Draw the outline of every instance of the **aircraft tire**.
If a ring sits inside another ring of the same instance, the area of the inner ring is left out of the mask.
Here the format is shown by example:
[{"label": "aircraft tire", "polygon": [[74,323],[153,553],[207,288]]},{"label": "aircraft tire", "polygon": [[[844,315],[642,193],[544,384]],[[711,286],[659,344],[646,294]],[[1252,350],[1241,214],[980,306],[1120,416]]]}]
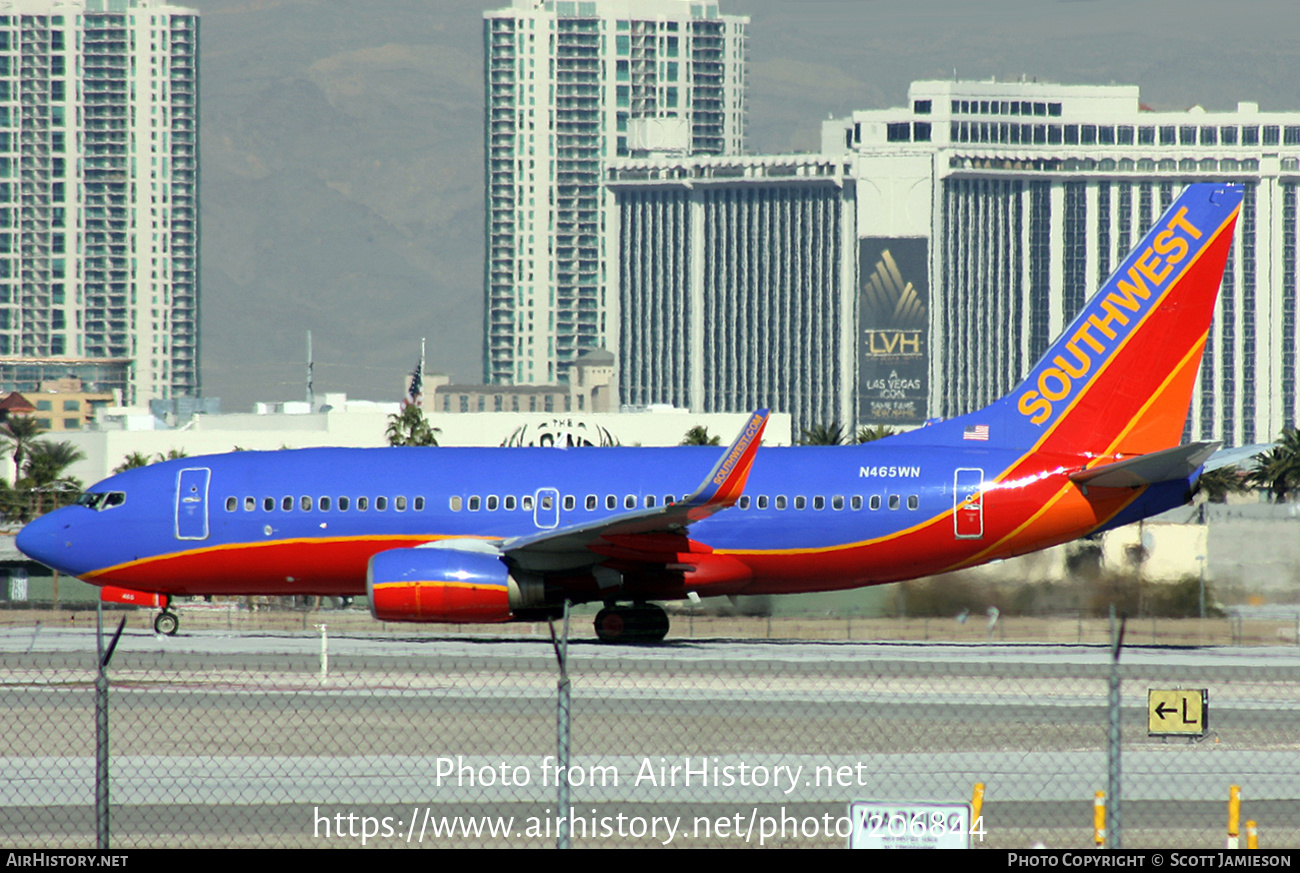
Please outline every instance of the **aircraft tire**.
[{"label": "aircraft tire", "polygon": [[595,629],[600,642],[629,644],[644,643],[657,643],[664,639],[669,629],[670,622],[667,613],[657,605],[642,604],[631,607],[610,606],[603,609],[596,616]]},{"label": "aircraft tire", "polygon": [[594,625],[597,636],[601,642],[612,643],[625,642],[625,636],[628,629],[625,614],[627,610],[617,607],[608,607],[599,611],[595,619]]},{"label": "aircraft tire", "polygon": [[154,623],[155,632],[161,635],[174,636],[177,634],[179,626],[179,619],[175,614],[168,611],[160,612],[155,618]]}]

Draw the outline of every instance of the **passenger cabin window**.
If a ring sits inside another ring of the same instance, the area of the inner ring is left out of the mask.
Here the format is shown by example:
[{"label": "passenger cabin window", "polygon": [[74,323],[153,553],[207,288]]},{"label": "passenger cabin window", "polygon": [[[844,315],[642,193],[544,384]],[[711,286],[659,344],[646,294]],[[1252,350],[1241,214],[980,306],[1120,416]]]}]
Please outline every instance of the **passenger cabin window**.
[{"label": "passenger cabin window", "polygon": [[[517,506],[517,498],[513,495],[509,495],[504,498],[504,508],[508,511],[514,511]],[[422,505],[423,498],[418,498]],[[422,508],[417,505],[417,509]]]},{"label": "passenger cabin window", "polygon": [[888,506],[890,510],[896,510],[900,508],[901,503],[901,499],[899,495],[890,495],[889,497]]},{"label": "passenger cabin window", "polygon": [[375,507],[376,511],[385,511],[387,508],[387,497],[381,496],[376,498],[375,503]]},{"label": "passenger cabin window", "polygon": [[225,504],[226,511],[233,512],[237,507],[237,497],[231,496],[226,499]]},{"label": "passenger cabin window", "polygon": [[757,499],[757,508],[760,510],[765,510],[768,508],[769,500],[767,495],[759,495]]},{"label": "passenger cabin window", "polygon": [[244,499],[244,511],[254,511],[256,507],[256,501],[254,497],[249,496]]},{"label": "passenger cabin window", "polygon": [[357,510],[360,511],[367,511],[369,503],[368,497],[363,496],[357,498],[356,502]]},{"label": "passenger cabin window", "polygon": [[318,504],[320,511],[329,511],[331,506],[331,498],[327,496],[323,496],[319,498]]},{"label": "passenger cabin window", "polygon": [[835,510],[843,510],[845,505],[845,498],[841,495],[835,495],[832,499],[832,508]]},{"label": "passenger cabin window", "polygon": [[853,510],[861,510],[863,503],[861,495],[854,495],[851,499],[850,505]]},{"label": "passenger cabin window", "polygon": [[823,510],[825,507],[825,498],[819,495],[813,497],[813,508],[816,510]]},{"label": "passenger cabin window", "polygon": [[[414,511],[424,511],[425,499],[423,496],[417,496],[414,500]],[[511,502],[512,498],[507,498],[507,504]],[[506,508],[512,508],[509,504]]]},{"label": "passenger cabin window", "polygon": [[750,497],[747,495],[742,495],[738,502],[739,509],[746,510],[750,507]]},{"label": "passenger cabin window", "polygon": [[786,509],[787,503],[787,499],[785,495],[778,495],[775,499],[775,508],[778,510],[782,510]]},{"label": "passenger cabin window", "polygon": [[274,498],[270,497],[265,497],[263,501],[263,511],[270,512],[274,510],[275,504]]},{"label": "passenger cabin window", "polygon": [[909,495],[907,504],[909,510],[916,510],[919,506],[919,495]]},{"label": "passenger cabin window", "polygon": [[451,496],[449,502],[449,506],[452,512],[460,512],[462,508],[462,498],[459,496]]},{"label": "passenger cabin window", "polygon": [[572,511],[575,507],[575,497],[572,495],[565,495],[563,499],[563,506],[566,511]]},{"label": "passenger cabin window", "polygon": [[340,496],[337,501],[339,511],[347,511],[349,508],[350,502],[348,497],[344,496]]},{"label": "passenger cabin window", "polygon": [[634,509],[637,504],[636,496],[630,494],[625,496],[624,505],[626,509]]},{"label": "passenger cabin window", "polygon": [[871,495],[869,506],[872,511],[879,510],[881,506],[881,497],[878,495]]},{"label": "passenger cabin window", "polygon": [[300,505],[303,511],[311,511],[313,503],[312,498],[308,496],[301,496],[300,501]]},{"label": "passenger cabin window", "polygon": [[597,496],[593,494],[588,494],[585,499],[585,510],[592,511],[597,508],[598,500]]},{"label": "passenger cabin window", "polygon": [[[480,496],[470,496],[468,503],[468,509],[472,512],[477,512],[480,508]],[[377,502],[377,508],[383,508],[378,506]]]},{"label": "passenger cabin window", "polygon": [[[489,495],[486,499],[486,507],[488,511],[496,511],[498,507],[498,497],[495,495]],[[404,508],[399,506],[399,509]]]},{"label": "passenger cabin window", "polygon": [[805,509],[806,503],[806,498],[801,495],[795,497],[794,506],[796,510],[801,510]]},{"label": "passenger cabin window", "polygon": [[612,494],[606,496],[606,509],[613,510],[617,508],[617,498]]},{"label": "passenger cabin window", "polygon": [[[394,498],[394,506],[396,511],[403,512],[407,510],[407,498],[404,496],[398,496]],[[495,495],[490,498],[493,505],[488,508],[495,509],[497,497]]]},{"label": "passenger cabin window", "polygon": [[281,505],[283,511],[291,511],[293,507],[293,498],[290,496],[285,496],[282,501]]}]

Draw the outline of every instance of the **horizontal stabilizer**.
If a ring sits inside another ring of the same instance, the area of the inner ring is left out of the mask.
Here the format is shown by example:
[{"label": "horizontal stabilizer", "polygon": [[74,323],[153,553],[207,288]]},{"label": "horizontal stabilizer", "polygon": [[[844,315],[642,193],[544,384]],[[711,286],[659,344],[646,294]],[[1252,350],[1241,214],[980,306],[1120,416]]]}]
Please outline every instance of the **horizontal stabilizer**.
[{"label": "horizontal stabilizer", "polygon": [[1271,443],[1267,444],[1257,444],[1221,450],[1217,452],[1205,462],[1204,467],[1207,472],[1231,466],[1237,466],[1246,461],[1275,448],[1276,444]]},{"label": "horizontal stabilizer", "polygon": [[1137,488],[1161,482],[1176,481],[1186,479],[1196,472],[1215,451],[1221,443],[1194,443],[1133,457],[1117,462],[1071,473],[1069,478],[1078,485],[1102,488]]}]

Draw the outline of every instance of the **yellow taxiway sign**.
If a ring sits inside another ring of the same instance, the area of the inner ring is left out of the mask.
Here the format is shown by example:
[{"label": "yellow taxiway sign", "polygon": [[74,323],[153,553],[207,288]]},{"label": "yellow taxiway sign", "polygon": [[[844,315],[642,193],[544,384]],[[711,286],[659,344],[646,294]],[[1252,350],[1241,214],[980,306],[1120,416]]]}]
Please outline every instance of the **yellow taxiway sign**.
[{"label": "yellow taxiway sign", "polygon": [[1148,735],[1202,735],[1207,731],[1208,711],[1208,691],[1204,689],[1148,689]]}]

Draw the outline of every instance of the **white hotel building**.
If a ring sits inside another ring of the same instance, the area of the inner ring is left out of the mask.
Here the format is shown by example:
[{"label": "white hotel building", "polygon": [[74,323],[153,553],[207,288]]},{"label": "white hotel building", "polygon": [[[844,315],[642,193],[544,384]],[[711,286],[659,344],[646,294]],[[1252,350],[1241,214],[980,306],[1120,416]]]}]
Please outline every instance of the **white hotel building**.
[{"label": "white hotel building", "polygon": [[75,374],[93,390],[117,390],[128,404],[198,392],[198,12],[149,0],[0,0],[0,388],[31,392],[43,381]]},{"label": "white hotel building", "polygon": [[1076,86],[1021,82],[914,82],[905,108],[859,112],[824,123],[820,155],[688,158],[660,154],[611,162],[606,180],[619,205],[610,232],[619,249],[610,259],[617,295],[619,383],[625,403],[670,403],[699,412],[736,411],[767,404],[793,415],[796,430],[820,422],[911,425],[976,409],[1010,390],[1186,183],[1220,179],[1245,185],[1244,204],[1188,424],[1187,437],[1243,444],[1270,440],[1297,420],[1297,185],[1300,181],[1300,112],[1264,112],[1249,102],[1230,112],[1152,112],[1141,106],[1137,86]]},{"label": "white hotel building", "polygon": [[950,416],[978,407],[1009,390],[1184,186],[1193,181],[1232,181],[1245,186],[1245,197],[1185,436],[1237,444],[1268,441],[1297,421],[1297,184],[1300,180],[1300,112],[1264,112],[1254,103],[1239,103],[1235,111],[1154,112],[1141,105],[1137,86],[1073,86],[1041,83],[927,81],[912,83],[907,107],[859,112],[823,124],[823,151],[851,158],[857,191],[857,233],[863,238],[928,240],[931,288],[928,353],[931,415]]},{"label": "white hotel building", "polygon": [[484,381],[491,384],[567,383],[576,360],[586,351],[610,346],[617,333],[608,316],[611,293],[606,268],[609,240],[605,225],[610,197],[602,186],[605,160],[630,153],[630,140],[648,129],[688,154],[739,154],[744,141],[745,18],[719,14],[717,0],[514,0],[510,7],[485,13],[486,120],[485,127],[487,242],[485,273]]}]

